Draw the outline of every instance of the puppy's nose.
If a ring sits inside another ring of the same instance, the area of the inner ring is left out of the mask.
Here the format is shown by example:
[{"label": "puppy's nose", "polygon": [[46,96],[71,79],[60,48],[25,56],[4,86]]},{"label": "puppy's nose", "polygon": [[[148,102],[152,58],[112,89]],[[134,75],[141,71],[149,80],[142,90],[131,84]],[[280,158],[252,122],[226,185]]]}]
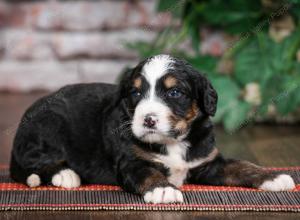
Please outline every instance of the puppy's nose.
[{"label": "puppy's nose", "polygon": [[148,128],[154,128],[156,124],[156,122],[155,115],[151,114],[149,114],[145,116],[144,121],[144,126]]}]

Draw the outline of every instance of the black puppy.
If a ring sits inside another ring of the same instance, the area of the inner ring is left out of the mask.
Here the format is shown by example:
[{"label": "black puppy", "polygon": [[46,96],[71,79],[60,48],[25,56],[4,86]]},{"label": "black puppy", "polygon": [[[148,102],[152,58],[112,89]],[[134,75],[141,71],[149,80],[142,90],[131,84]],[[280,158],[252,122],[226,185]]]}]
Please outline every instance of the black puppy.
[{"label": "black puppy", "polygon": [[276,191],[293,189],[295,185],[293,180],[290,176],[283,174],[277,175],[268,173],[260,167],[245,161],[223,159],[215,147],[215,140],[213,132],[213,126],[209,118],[216,113],[217,93],[207,79],[186,62],[167,55],[158,55],[147,59],[139,64],[133,69],[124,74],[119,86],[98,83],[92,84],[83,84],[68,86],[49,96],[41,99],[28,109],[23,118],[16,135],[12,154],[10,171],[12,178],[31,187],[47,184],[68,188],[77,187],[82,183],[105,184],[121,185],[124,190],[143,195],[145,202],[162,203],[183,202],[183,196],[177,187],[185,183],[252,187],[268,190]]}]

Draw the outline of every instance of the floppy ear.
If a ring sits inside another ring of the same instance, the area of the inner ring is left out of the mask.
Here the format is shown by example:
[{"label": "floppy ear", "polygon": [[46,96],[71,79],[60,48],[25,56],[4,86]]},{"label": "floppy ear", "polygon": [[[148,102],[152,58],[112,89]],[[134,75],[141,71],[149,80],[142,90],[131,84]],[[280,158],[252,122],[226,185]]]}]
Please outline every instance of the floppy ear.
[{"label": "floppy ear", "polygon": [[217,108],[217,102],[218,98],[216,90],[213,87],[207,78],[198,72],[197,71],[196,81],[195,79],[196,87],[197,101],[198,105],[203,112],[210,116],[214,116],[216,112]]},{"label": "floppy ear", "polygon": [[120,74],[119,83],[119,91],[121,96],[123,97],[128,94],[131,84],[132,77],[134,70],[135,69],[129,68],[128,67]]},{"label": "floppy ear", "polygon": [[125,98],[128,96],[131,85],[131,81],[133,73],[134,72],[132,68],[128,68],[128,66],[126,69],[122,71],[118,80],[119,81],[118,96],[118,103],[121,105],[124,112],[127,116],[129,116],[131,115],[128,109],[128,100]]},{"label": "floppy ear", "polygon": [[140,72],[141,72],[142,69],[144,65],[147,61],[147,59],[141,61],[136,67],[132,68],[127,67],[121,74],[120,76],[119,83],[119,91],[121,92],[120,95],[124,97],[125,96],[127,95],[131,86],[134,75]]}]

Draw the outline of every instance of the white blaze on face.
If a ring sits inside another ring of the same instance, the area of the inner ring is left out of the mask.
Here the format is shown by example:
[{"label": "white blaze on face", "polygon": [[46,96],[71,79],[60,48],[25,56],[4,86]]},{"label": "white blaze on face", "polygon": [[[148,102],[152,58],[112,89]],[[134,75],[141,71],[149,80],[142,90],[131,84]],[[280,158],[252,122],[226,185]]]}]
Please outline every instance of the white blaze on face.
[{"label": "white blaze on face", "polygon": [[[150,85],[150,87],[145,96],[139,103],[136,108],[133,119],[132,128],[133,132],[137,138],[141,138],[145,141],[150,142],[155,142],[159,143],[164,141],[167,136],[171,126],[168,118],[171,112],[169,108],[156,94],[155,89],[158,78],[159,79],[167,73],[167,70],[171,68],[170,65],[173,61],[170,56],[166,55],[159,55],[154,57],[147,63],[145,65],[142,70],[142,74]],[[156,122],[156,127],[155,131],[151,131],[143,126],[145,116],[149,114],[154,115]]]},{"label": "white blaze on face", "polygon": [[167,73],[167,70],[171,68],[170,65],[173,61],[169,55],[159,55],[154,57],[147,63],[146,63],[142,70],[142,74],[150,85],[149,98],[152,99],[157,98],[155,94],[155,88],[157,80],[159,79]]}]

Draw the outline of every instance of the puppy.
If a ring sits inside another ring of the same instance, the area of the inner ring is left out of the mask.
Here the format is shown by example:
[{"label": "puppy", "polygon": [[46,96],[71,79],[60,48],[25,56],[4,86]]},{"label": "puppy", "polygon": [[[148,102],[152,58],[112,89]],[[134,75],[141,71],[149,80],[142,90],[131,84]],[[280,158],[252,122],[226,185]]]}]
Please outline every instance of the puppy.
[{"label": "puppy", "polygon": [[224,159],[215,147],[215,138],[210,117],[216,113],[217,99],[217,93],[206,78],[185,61],[166,55],[157,55],[143,61],[123,75],[119,86],[99,83],[66,86],[57,92],[39,100],[29,108],[23,117],[15,138],[12,153],[10,171],[13,179],[26,184],[31,187],[36,187],[42,184],[51,184],[55,186],[68,188],[77,187],[83,184],[103,184],[120,185],[124,190],[141,195],[147,203],[166,203],[183,202],[183,196],[179,189],[183,183],[251,187],[274,191],[289,190],[295,187],[294,181],[289,175],[281,174],[272,174],[249,162],[231,159]]}]

